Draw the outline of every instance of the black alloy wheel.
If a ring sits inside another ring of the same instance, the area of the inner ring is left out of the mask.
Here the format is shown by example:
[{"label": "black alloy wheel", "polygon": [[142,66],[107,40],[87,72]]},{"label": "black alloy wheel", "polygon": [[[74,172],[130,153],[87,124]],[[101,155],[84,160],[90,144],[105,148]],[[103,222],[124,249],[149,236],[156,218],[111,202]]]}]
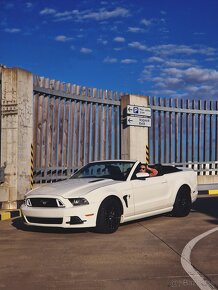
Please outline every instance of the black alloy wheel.
[{"label": "black alloy wheel", "polygon": [[182,188],[181,187],[177,194],[175,202],[173,207],[172,214],[173,216],[178,217],[183,217],[187,216],[190,212],[191,208],[191,199],[190,194],[187,189],[185,190]]},{"label": "black alloy wheel", "polygon": [[96,227],[97,232],[106,233],[111,233],[115,232],[118,228],[120,224],[121,214],[121,207],[118,201],[114,199],[110,198],[103,201],[99,209],[97,218]]}]

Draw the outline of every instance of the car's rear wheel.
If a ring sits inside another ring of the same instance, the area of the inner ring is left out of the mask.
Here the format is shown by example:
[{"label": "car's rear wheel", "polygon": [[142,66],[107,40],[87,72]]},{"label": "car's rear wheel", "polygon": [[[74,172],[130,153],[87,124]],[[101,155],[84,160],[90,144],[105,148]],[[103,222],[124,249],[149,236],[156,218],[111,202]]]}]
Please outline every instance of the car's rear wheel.
[{"label": "car's rear wheel", "polygon": [[104,200],[100,206],[97,217],[96,226],[96,230],[97,232],[106,233],[111,233],[115,232],[118,228],[120,224],[120,222],[122,211],[120,203],[116,199],[112,198],[109,198]]},{"label": "car's rear wheel", "polygon": [[183,217],[187,216],[190,212],[191,208],[191,201],[190,192],[189,188],[185,187],[184,188],[180,188],[177,194],[174,204],[172,212],[171,211],[172,216],[179,217]]}]

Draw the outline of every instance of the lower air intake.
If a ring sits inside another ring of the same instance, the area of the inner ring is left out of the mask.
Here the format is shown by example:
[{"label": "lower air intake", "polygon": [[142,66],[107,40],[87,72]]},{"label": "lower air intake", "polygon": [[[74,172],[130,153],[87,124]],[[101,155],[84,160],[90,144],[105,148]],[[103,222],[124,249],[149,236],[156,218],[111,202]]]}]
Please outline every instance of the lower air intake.
[{"label": "lower air intake", "polygon": [[63,218],[47,218],[31,217],[27,216],[26,218],[28,222],[32,223],[45,224],[62,224],[63,222]]}]

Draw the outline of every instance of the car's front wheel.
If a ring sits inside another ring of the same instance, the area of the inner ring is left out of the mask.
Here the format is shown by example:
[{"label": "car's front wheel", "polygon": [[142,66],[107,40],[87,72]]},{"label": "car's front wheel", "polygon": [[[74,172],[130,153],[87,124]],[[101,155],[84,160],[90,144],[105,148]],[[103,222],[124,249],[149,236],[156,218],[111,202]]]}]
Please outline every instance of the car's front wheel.
[{"label": "car's front wheel", "polygon": [[106,233],[111,233],[115,232],[118,228],[120,224],[120,222],[122,211],[120,203],[116,199],[112,198],[109,198],[104,200],[100,206],[97,217],[96,226],[96,230],[97,232]]},{"label": "car's front wheel", "polygon": [[191,203],[190,190],[187,188],[180,188],[177,194],[174,204],[172,212],[171,211],[172,216],[179,217],[183,217],[187,216],[190,212],[191,208]]}]

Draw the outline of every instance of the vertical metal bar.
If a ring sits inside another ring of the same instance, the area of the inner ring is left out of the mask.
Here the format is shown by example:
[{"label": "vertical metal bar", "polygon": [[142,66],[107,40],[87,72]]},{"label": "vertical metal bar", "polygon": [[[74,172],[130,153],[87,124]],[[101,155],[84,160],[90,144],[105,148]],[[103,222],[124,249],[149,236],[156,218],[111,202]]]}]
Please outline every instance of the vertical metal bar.
[{"label": "vertical metal bar", "polygon": [[35,168],[37,166],[38,154],[37,142],[38,138],[38,120],[39,102],[39,98],[38,94],[34,94],[33,99],[34,106],[33,121],[33,148],[34,152],[33,156],[34,162],[33,161],[34,167]]},{"label": "vertical metal bar", "polygon": [[120,134],[120,125],[121,127],[120,118],[120,108],[121,107],[117,106],[117,154],[116,158],[119,159],[121,158],[121,153],[120,153],[121,151],[120,146],[121,148],[120,136],[121,132]]},{"label": "vertical metal bar", "polygon": [[[182,112],[180,115],[180,163],[184,162],[183,161],[183,141],[184,143],[183,136],[183,121],[184,115]],[[184,101],[182,98],[181,101],[180,106],[182,110],[184,107]]]},{"label": "vertical metal bar", "polygon": [[[212,169],[212,164],[214,151],[213,148],[214,147],[213,144],[213,116],[211,113],[209,116],[209,163],[210,163],[209,167],[210,171],[209,170],[209,175],[212,175],[213,174]],[[209,108],[212,112],[213,108],[213,102],[211,101],[209,101]]]},{"label": "vertical metal bar", "polygon": [[83,105],[84,105],[84,136],[83,151],[83,165],[87,163],[86,154],[86,150],[87,134],[87,107],[88,105],[86,101]]},{"label": "vertical metal bar", "polygon": [[95,144],[94,146],[95,152],[94,156],[95,160],[98,160],[98,149],[99,145],[98,134],[98,105],[96,102],[95,107],[96,108],[95,115]]},{"label": "vertical metal bar", "polygon": [[75,141],[76,137],[76,108],[77,102],[78,101],[74,100],[74,111],[73,115],[74,113],[73,122],[73,134],[72,149],[72,168],[75,169],[75,155],[76,149],[75,151],[76,139]]},{"label": "vertical metal bar", "polygon": [[53,155],[54,151],[54,131],[55,125],[54,127],[55,111],[55,105],[56,101],[54,97],[53,99],[53,103],[52,116],[52,123],[51,138],[52,138],[51,143],[51,165],[52,167],[55,166],[55,163],[53,159],[54,157],[54,153]]},{"label": "vertical metal bar", "polygon": [[[196,128],[195,115],[196,114],[192,113],[192,162],[196,160],[195,156],[196,150],[196,145],[195,132]],[[192,103],[192,108],[195,109],[196,109],[195,106],[195,100],[193,100]]]},{"label": "vertical metal bar", "polygon": [[106,159],[108,159],[109,153],[108,148],[109,150],[109,111],[108,113],[109,109],[109,105],[106,105],[106,149],[105,147],[106,153]]},{"label": "vertical metal bar", "polygon": [[[179,162],[178,161],[178,143],[179,145],[178,138],[178,114],[179,113],[175,112],[175,136],[173,137],[175,137],[174,141],[175,139],[175,144],[174,146],[175,150],[174,155],[175,153],[174,157],[175,155],[174,159],[175,157],[175,163]],[[178,108],[178,99],[175,99],[175,108]]]},{"label": "vertical metal bar", "polygon": [[92,108],[93,104],[91,102],[90,107],[90,115],[89,130],[89,162],[93,160],[92,157],[93,156],[92,153],[92,147],[93,149],[92,144],[92,139],[93,141],[92,136],[92,127],[93,123],[92,118],[93,118],[92,113]]},{"label": "vertical metal bar", "polygon": [[111,158],[114,159],[114,144],[115,146],[114,141],[114,126],[115,128],[114,123],[114,105],[112,105],[111,108]]},{"label": "vertical metal bar", "polygon": [[[158,163],[161,163],[161,157],[162,143],[161,130],[162,126],[161,113],[163,112],[159,111],[158,112]],[[158,98],[158,106],[161,106],[162,105],[161,98]]]},{"label": "vertical metal bar", "polygon": [[43,137],[44,121],[44,103],[45,97],[44,95],[40,96],[42,97],[41,108],[42,108],[41,117],[41,125],[40,140],[40,167],[41,173],[42,175],[43,159]]},{"label": "vertical metal bar", "polygon": [[46,139],[45,144],[46,148],[45,159],[45,172],[44,176],[46,180],[47,179],[48,163],[48,150],[49,136],[48,138],[49,134],[49,126],[50,110],[50,96],[47,96],[48,99],[47,104],[48,104],[47,107],[47,115],[46,130]]},{"label": "vertical metal bar", "polygon": [[[203,145],[203,162],[206,162],[206,148],[207,132],[207,117],[208,116],[204,115],[204,125],[203,123],[204,128],[204,132]],[[207,110],[207,101],[204,101],[204,110]]]},{"label": "vertical metal bar", "polygon": [[99,154],[100,158],[101,161],[103,158],[103,151],[104,145],[103,136],[104,120],[104,113],[103,104],[100,105],[99,121],[99,137],[100,141],[99,144],[100,148],[99,148],[100,150]]},{"label": "vertical metal bar", "polygon": [[[63,119],[62,124],[62,135],[61,150],[61,161],[62,173],[63,175],[64,159],[64,145],[65,135],[64,137],[65,132],[64,127],[65,129],[65,123],[66,107],[66,99],[63,99],[63,117],[62,121]],[[65,165],[66,167],[66,164]]]},{"label": "vertical metal bar", "polygon": [[[213,116],[211,113],[209,116],[210,120],[209,127],[209,136],[210,134],[209,138],[210,142],[209,151],[209,161],[211,162],[213,159],[213,152],[214,154],[213,145]],[[212,112],[213,109],[213,104],[211,100],[209,103],[209,107]]]},{"label": "vertical metal bar", "polygon": [[[153,151],[153,158],[152,163],[156,163],[156,128],[157,124],[156,117],[157,112],[155,110],[153,113],[152,123],[153,131],[153,145],[152,143]],[[153,97],[152,102],[154,106],[156,105],[156,101],[155,97]]]},{"label": "vertical metal bar", "polygon": [[[202,160],[202,156],[201,152],[202,152],[201,148],[202,138],[202,123],[201,116],[202,116],[199,112],[198,117],[198,158],[197,156],[198,162],[201,162]],[[200,99],[198,102],[198,109],[201,110],[202,108],[202,103]]]},{"label": "vertical metal bar", "polygon": [[58,178],[58,174],[59,158],[59,136],[60,126],[59,128],[60,122],[60,103],[61,99],[59,96],[58,101],[58,113],[57,126],[56,130],[57,129],[56,147],[56,178]]},{"label": "vertical metal bar", "polygon": [[[190,142],[189,137],[189,113],[186,113],[186,162],[190,161],[189,160],[189,146]],[[186,108],[189,109],[189,100],[187,100],[186,103]]]},{"label": "vertical metal bar", "polygon": [[68,170],[69,168],[70,152],[70,136],[71,120],[71,108],[72,110],[71,100],[69,100],[68,103],[69,107],[68,105],[68,130],[67,134],[68,132],[67,143],[68,141],[67,146],[67,157],[66,164]]},{"label": "vertical metal bar", "polygon": [[[168,124],[167,119],[168,115],[166,111],[162,112],[164,113],[164,152],[163,150],[164,154],[164,163],[167,163],[167,155],[168,157],[167,150],[167,126]],[[168,106],[167,105],[167,102],[165,97],[164,99],[164,107]]]},{"label": "vertical metal bar", "polygon": [[77,162],[79,167],[81,166],[81,159],[80,161],[81,153],[81,130],[82,132],[81,123],[82,125],[81,119],[82,103],[80,100],[79,105],[79,114],[78,119],[79,117],[78,126],[78,133],[77,144],[78,144],[77,146],[78,150],[77,154],[78,154]]},{"label": "vertical metal bar", "polygon": [[[172,153],[172,141],[173,133],[172,118],[172,112],[168,113],[170,114],[170,119],[169,117],[170,121],[169,134],[169,146],[170,150],[169,151],[169,155],[170,163],[173,163],[172,156],[173,156]],[[172,98],[170,98],[170,108],[172,108]]]}]

